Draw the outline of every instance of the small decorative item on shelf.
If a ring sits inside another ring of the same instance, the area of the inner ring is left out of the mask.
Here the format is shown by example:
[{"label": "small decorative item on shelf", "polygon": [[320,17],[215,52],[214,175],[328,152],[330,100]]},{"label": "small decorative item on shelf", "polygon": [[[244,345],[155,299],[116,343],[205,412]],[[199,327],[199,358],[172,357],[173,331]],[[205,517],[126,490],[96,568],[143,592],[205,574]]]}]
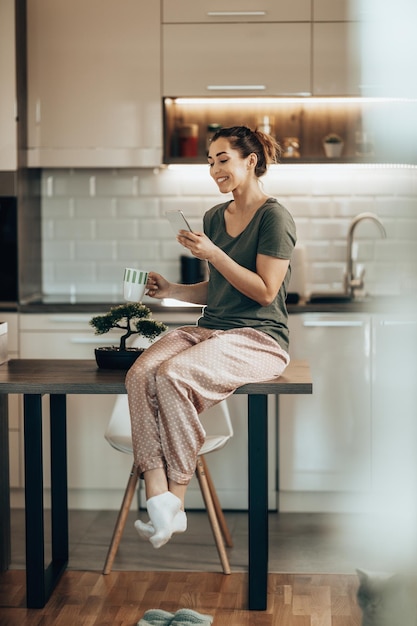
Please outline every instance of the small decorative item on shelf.
[{"label": "small decorative item on shelf", "polygon": [[89,323],[95,330],[95,334],[104,334],[113,329],[121,329],[127,331],[120,338],[118,346],[108,346],[95,349],[95,356],[98,367],[105,369],[128,369],[146,348],[126,347],[126,340],[133,335],[138,335],[152,341],[168,328],[162,323],[152,319],[150,309],[141,303],[128,303],[113,307],[105,314],[93,317]]},{"label": "small decorative item on shelf", "polygon": [[284,137],[282,141],[282,158],[300,158],[300,140],[296,137]]},{"label": "small decorative item on shelf", "polygon": [[335,133],[330,133],[324,137],[323,141],[323,145],[325,153],[327,158],[339,158],[341,155],[343,150],[344,144],[343,140],[340,136]]},{"label": "small decorative item on shelf", "polygon": [[260,131],[270,135],[274,136],[274,117],[272,116],[267,115],[263,115],[256,120],[256,128]]},{"label": "small decorative item on shelf", "polygon": [[216,123],[212,123],[207,125],[206,142],[206,148],[207,152],[208,152],[212,139],[216,132],[222,128],[221,124]]},{"label": "small decorative item on shelf", "polygon": [[198,154],[198,131],[199,129],[198,124],[183,124],[178,128],[179,140],[179,153],[181,157],[196,157]]}]

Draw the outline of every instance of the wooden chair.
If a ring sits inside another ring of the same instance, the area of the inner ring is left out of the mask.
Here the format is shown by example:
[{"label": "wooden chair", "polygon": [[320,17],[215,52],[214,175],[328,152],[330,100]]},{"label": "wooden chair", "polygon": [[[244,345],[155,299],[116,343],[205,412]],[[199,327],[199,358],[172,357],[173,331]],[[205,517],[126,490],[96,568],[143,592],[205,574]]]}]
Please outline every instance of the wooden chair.
[{"label": "wooden chair", "polygon": [[[206,509],[224,574],[231,574],[230,566],[225,547],[233,547],[233,542],[212,480],[204,456],[223,447],[233,435],[233,429],[227,404],[225,400],[200,415],[208,434],[197,459],[196,474]],[[128,454],[132,454],[132,447],[130,418],[126,395],[121,395],[117,398],[105,435],[106,439],[113,448]],[[135,466],[133,464],[116,523],[103,570],[103,574],[110,574],[113,564],[122,536],[132,501],[135,494],[138,481],[138,477]]]}]

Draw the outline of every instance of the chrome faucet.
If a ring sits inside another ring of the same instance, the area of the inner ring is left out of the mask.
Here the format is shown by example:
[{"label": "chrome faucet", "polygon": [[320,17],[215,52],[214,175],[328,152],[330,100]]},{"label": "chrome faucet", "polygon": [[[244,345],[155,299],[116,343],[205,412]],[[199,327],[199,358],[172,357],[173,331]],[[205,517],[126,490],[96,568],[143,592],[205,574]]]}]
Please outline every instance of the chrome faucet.
[{"label": "chrome faucet", "polygon": [[349,227],[347,238],[347,246],[346,269],[344,280],[344,291],[349,297],[353,298],[356,289],[362,289],[364,285],[363,276],[364,278],[365,269],[360,272],[359,276],[355,276],[353,266],[353,245],[354,233],[357,225],[364,220],[371,220],[378,226],[380,233],[383,238],[386,238],[386,231],[384,226],[376,214],[369,212],[363,212],[365,213],[358,214],[352,221]]}]

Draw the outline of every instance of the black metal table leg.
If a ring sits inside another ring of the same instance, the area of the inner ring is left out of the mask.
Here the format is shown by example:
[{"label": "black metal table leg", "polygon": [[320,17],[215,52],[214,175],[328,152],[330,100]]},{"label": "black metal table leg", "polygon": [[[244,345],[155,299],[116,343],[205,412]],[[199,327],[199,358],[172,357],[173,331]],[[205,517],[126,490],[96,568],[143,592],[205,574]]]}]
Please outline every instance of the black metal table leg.
[{"label": "black metal table leg", "polygon": [[4,394],[0,394],[0,572],[6,571],[9,567],[11,560],[11,534],[10,511],[9,447],[8,408],[8,395]]},{"label": "black metal table leg", "polygon": [[248,481],[249,485],[249,610],[265,610],[267,606],[268,549],[268,449],[267,440],[268,436],[267,401],[267,395],[249,395],[248,396],[248,449],[249,471]]},{"label": "black metal table leg", "polygon": [[66,395],[50,396],[51,464],[51,508],[52,530],[52,561],[45,570],[44,508],[43,485],[42,413],[42,397],[37,394],[26,394],[24,398],[25,486],[26,530],[26,564],[27,608],[41,608],[45,605],[65,568],[68,561],[68,524],[67,479],[66,428]]},{"label": "black metal table leg", "polygon": [[51,459],[51,512],[52,534],[52,586],[66,567],[68,560],[68,496],[67,473],[67,441],[66,418],[66,395],[50,395],[50,437]]},{"label": "black metal table leg", "polygon": [[42,399],[40,394],[25,394],[24,399],[24,444],[25,466],[25,501],[26,523],[26,570],[27,604],[28,608],[42,608],[46,601],[45,589],[44,556],[45,551],[44,540],[44,513],[43,480],[42,426]]}]

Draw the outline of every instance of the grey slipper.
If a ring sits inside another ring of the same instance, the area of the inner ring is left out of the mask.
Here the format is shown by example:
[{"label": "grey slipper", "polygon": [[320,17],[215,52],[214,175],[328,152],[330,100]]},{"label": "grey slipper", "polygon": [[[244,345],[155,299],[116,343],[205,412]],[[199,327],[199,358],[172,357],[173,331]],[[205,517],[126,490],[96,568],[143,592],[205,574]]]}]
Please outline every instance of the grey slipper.
[{"label": "grey slipper", "polygon": [[170,626],[174,617],[174,614],[160,609],[150,609],[144,613],[143,617],[138,622],[137,626]]},{"label": "grey slipper", "polygon": [[211,615],[207,615],[199,613],[191,609],[184,608],[179,610],[175,613],[174,618],[171,623],[171,626],[187,626],[191,625],[200,626],[209,626],[213,623],[213,618]]}]

